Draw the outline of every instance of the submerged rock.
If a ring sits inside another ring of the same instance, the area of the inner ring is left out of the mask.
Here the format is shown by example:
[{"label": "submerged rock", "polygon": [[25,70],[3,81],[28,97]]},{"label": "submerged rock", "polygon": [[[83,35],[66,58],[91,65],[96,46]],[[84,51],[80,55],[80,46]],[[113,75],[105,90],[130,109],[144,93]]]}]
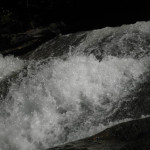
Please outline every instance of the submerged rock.
[{"label": "submerged rock", "polygon": [[150,22],[137,22],[136,24],[130,25],[124,25],[120,27],[111,28],[113,27],[108,27],[101,29],[95,30],[76,33],[65,35],[61,35],[41,45],[40,47],[26,55],[22,58],[31,59],[35,59],[37,60],[47,58],[50,56],[52,57],[56,57],[64,55],[68,53],[68,52],[73,53],[77,53],[81,54],[86,53],[87,55],[92,54],[94,54],[100,61],[104,56],[108,55],[122,57],[126,57],[141,58],[145,56],[149,56],[150,54]]},{"label": "submerged rock", "polygon": [[150,118],[144,118],[146,119],[142,119],[126,122],[127,123],[122,123],[107,129],[95,135],[88,138],[83,139],[73,142],[52,148],[46,150],[148,150],[150,147]]}]

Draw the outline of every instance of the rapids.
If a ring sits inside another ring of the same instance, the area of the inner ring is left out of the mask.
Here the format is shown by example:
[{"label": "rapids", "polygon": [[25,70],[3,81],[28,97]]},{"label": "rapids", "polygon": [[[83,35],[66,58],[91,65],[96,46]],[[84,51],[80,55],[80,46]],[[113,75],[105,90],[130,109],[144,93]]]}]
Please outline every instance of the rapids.
[{"label": "rapids", "polygon": [[[145,54],[144,50],[146,43],[142,41],[146,36],[141,35],[137,37],[138,33],[126,33],[122,36],[118,34],[111,36],[104,40],[102,44],[97,45],[97,39],[101,40],[103,36],[107,36],[104,33],[108,30],[108,34],[112,32],[108,27],[99,31],[94,31],[88,34],[85,40],[80,42],[76,47],[70,47],[70,51],[63,55],[66,57],[56,57],[48,56],[47,58],[36,60],[25,60],[11,56],[4,57],[0,54],[0,82],[13,73],[18,71],[18,79],[13,81],[11,79],[11,84],[5,97],[1,100],[0,109],[0,150],[41,150],[61,144],[90,136],[99,132],[112,125],[135,118],[124,118],[124,120],[117,120],[114,122],[111,121],[111,116],[113,116],[120,107],[123,102],[131,100],[129,97],[139,84],[146,82],[144,76],[149,73],[150,63],[150,56]],[[110,51],[118,48],[121,49],[120,54],[114,54]],[[103,57],[99,58],[100,53],[103,48],[104,52]],[[147,28],[142,27],[140,32],[144,32]],[[129,46],[126,49],[125,45]],[[58,50],[61,47],[57,46]],[[142,43],[136,41],[138,40]]]}]

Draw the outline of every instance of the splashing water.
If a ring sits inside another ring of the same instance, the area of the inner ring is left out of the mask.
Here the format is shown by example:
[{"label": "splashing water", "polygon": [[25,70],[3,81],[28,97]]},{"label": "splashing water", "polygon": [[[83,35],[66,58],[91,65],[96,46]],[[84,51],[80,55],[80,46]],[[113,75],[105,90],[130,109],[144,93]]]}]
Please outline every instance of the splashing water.
[{"label": "splashing water", "polygon": [[150,64],[150,58],[147,57],[137,60],[130,58],[119,58],[111,56],[106,56],[100,63],[93,55],[87,56],[83,55],[73,56],[69,56],[66,60],[60,59],[54,59],[35,68],[33,73],[31,65],[28,66],[28,75],[24,78],[20,73],[20,78],[22,78],[22,83],[13,83],[9,89],[9,92],[5,100],[5,103],[1,106],[0,127],[0,150],[32,150],[43,149],[89,136],[98,132],[106,128],[103,122],[119,108],[120,104],[129,93],[130,95],[130,90],[135,88],[136,84],[141,82],[140,76],[146,72]]},{"label": "splashing water", "polygon": [[0,79],[1,81],[4,77],[8,76],[13,72],[15,72],[23,68],[24,64],[24,61],[20,60],[21,59],[16,58],[13,56],[9,56],[3,57],[0,53]]}]

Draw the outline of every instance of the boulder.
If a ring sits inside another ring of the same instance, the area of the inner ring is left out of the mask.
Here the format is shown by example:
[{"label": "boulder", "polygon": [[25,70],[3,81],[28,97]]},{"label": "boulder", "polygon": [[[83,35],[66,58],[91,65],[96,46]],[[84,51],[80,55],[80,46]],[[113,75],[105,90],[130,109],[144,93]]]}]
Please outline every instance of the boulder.
[{"label": "boulder", "polygon": [[46,150],[148,150],[150,146],[150,128],[149,123],[150,125],[150,119],[149,117],[143,119],[130,121],[125,123],[122,123],[107,129],[93,136],[83,139],[65,144],[63,145],[48,149]]}]

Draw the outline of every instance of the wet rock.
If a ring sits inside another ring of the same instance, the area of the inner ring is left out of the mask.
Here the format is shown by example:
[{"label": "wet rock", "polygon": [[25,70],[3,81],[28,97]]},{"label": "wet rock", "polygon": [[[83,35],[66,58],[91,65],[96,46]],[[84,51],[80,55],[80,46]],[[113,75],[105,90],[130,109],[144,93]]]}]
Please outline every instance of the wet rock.
[{"label": "wet rock", "polygon": [[64,55],[68,53],[69,52],[83,54],[81,53],[86,53],[87,55],[94,54],[96,58],[100,60],[104,57],[108,55],[117,56],[122,58],[123,57],[131,57],[139,59],[145,56],[149,56],[150,54],[150,22],[139,22],[133,25],[124,25],[120,27],[116,27],[114,28],[108,27],[101,29],[76,33],[58,36],[51,40],[38,47],[37,49],[31,52],[24,56],[24,58],[26,58],[38,60],[42,59],[47,58],[50,56],[52,57],[56,57]]},{"label": "wet rock", "polygon": [[127,123],[122,123],[107,129],[103,131],[102,132],[88,138],[80,140],[66,144],[53,148],[47,149],[48,150],[148,150],[150,147],[150,118],[146,118],[144,119],[137,120],[126,122]]},{"label": "wet rock", "polygon": [[51,39],[60,34],[61,32],[61,28],[64,28],[65,26],[66,25],[62,22],[57,22],[59,23],[52,23],[45,27],[41,27],[30,30],[23,33],[11,34],[1,34],[0,37],[0,44],[1,48],[0,50],[1,54],[5,55],[12,54],[16,56],[21,56],[32,50],[36,49],[37,47],[46,41]]}]

